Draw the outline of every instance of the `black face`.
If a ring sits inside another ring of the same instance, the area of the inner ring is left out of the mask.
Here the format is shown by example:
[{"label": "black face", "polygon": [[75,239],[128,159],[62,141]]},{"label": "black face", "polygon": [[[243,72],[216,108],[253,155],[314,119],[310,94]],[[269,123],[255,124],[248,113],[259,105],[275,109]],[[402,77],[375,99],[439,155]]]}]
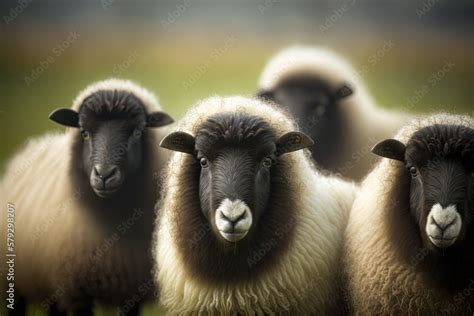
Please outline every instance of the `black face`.
[{"label": "black face", "polygon": [[120,191],[128,177],[132,175],[139,169],[143,162],[143,152],[144,136],[147,132],[147,127],[154,127],[161,126],[171,123],[172,119],[166,114],[162,112],[147,114],[141,101],[133,95],[125,92],[109,91],[100,91],[83,100],[79,113],[69,109],[60,109],[55,111],[50,115],[51,119],[63,125],[79,128],[78,137],[81,137],[81,148],[82,164],[81,168],[84,172],[85,176],[89,178],[90,184],[96,195],[102,198],[111,197]]},{"label": "black face", "polygon": [[410,211],[419,228],[421,238],[425,246],[430,249],[447,248],[462,244],[468,231],[472,229],[472,223],[474,219],[474,130],[460,126],[435,125],[420,130],[413,135],[406,147],[394,140],[387,140],[377,145],[374,150],[386,157],[403,161],[411,178],[411,182],[409,190]]},{"label": "black face", "polygon": [[[297,118],[302,129],[306,133],[312,138],[323,142],[329,138],[329,133],[334,138],[334,131],[338,131],[339,122],[341,121],[340,110],[337,106],[340,100],[352,94],[352,90],[346,83],[335,89],[330,88],[328,84],[311,76],[301,76],[289,77],[280,83],[271,91],[263,91],[259,93],[260,97],[266,98],[289,109],[293,115]],[[327,148],[327,146],[322,147]]]},{"label": "black face", "polygon": [[178,132],[168,135],[162,142],[161,146],[167,148],[191,154],[196,157],[200,170],[199,193],[201,211],[208,221],[217,239],[223,242],[237,242],[244,239],[251,239],[262,215],[265,211],[271,194],[272,172],[273,165],[278,164],[279,156],[285,153],[301,149],[312,145],[312,141],[304,134],[297,132],[291,132],[277,139],[269,125],[263,119],[240,113],[225,113],[210,118],[201,126],[195,138],[189,134]]},{"label": "black face", "polygon": [[250,144],[231,144],[209,148],[203,144],[207,141],[206,136],[197,135],[196,140],[197,155],[201,168],[199,193],[202,212],[210,222],[217,235],[228,241],[233,242],[243,239],[247,234],[252,235],[253,228],[256,227],[263,212],[266,208],[270,193],[271,173],[272,164],[277,163],[275,138],[269,135],[255,138]]},{"label": "black face", "polygon": [[143,135],[145,132],[145,114],[140,115],[134,120],[130,120],[126,118],[108,119],[94,118],[80,112],[80,121],[79,119],[80,132],[83,140],[82,147],[83,168],[85,172],[90,178],[90,184],[96,194],[100,197],[108,197],[120,191],[123,183],[128,175],[133,173],[138,169],[142,162],[143,155],[142,151],[143,143]]},{"label": "black face", "polygon": [[331,92],[328,86],[314,79],[301,77],[297,77],[290,80],[286,80],[277,86],[274,92],[274,101],[290,108],[297,117],[320,117],[324,115],[332,101]]}]

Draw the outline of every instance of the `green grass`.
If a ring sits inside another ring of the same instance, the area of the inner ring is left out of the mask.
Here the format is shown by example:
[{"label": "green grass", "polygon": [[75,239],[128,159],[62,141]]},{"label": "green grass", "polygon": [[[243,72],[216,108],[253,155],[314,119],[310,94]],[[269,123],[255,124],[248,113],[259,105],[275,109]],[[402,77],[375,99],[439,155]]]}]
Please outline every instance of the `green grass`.
[{"label": "green grass", "polygon": [[[46,118],[53,108],[70,105],[72,100],[81,89],[91,82],[113,76],[113,68],[128,57],[129,53],[124,54],[108,56],[94,56],[89,59],[73,54],[62,56],[46,70],[38,80],[27,87],[24,80],[45,56],[41,56],[30,59],[13,56],[2,56],[0,64],[3,70],[0,76],[0,84],[3,89],[3,100],[0,106],[0,125],[3,129],[2,145],[0,149],[0,170],[2,170],[7,159],[30,137],[39,135],[58,127]],[[163,107],[178,120],[187,108],[197,100],[213,94],[252,94],[256,89],[257,79],[266,60],[275,50],[252,47],[248,49],[239,46],[223,54],[221,58],[212,63],[208,69],[190,89],[184,90],[182,83],[201,65],[208,59],[213,47],[201,49],[190,60],[186,51],[170,50],[151,51],[142,55],[120,76],[138,81],[155,92],[158,96]],[[364,79],[377,102],[383,106],[404,108],[408,99],[428,81],[431,74],[442,67],[445,56],[436,56],[434,51],[430,58],[411,56],[397,56],[394,52],[364,73]],[[434,86],[426,93],[412,109],[417,112],[431,112],[445,110],[452,112],[472,112],[472,94],[470,85],[473,77],[473,66],[466,57],[451,57],[455,62],[455,66]],[[351,56],[359,69],[367,63],[363,56]]]},{"label": "green grass", "polygon": [[[166,315],[164,311],[155,304],[149,303],[143,307],[141,314],[143,316],[155,316]],[[94,314],[98,316],[109,316],[116,315],[116,309],[109,307],[96,307],[94,310]],[[39,306],[33,304],[28,306],[27,311],[27,316],[46,316],[48,315],[46,311],[42,310]]]}]

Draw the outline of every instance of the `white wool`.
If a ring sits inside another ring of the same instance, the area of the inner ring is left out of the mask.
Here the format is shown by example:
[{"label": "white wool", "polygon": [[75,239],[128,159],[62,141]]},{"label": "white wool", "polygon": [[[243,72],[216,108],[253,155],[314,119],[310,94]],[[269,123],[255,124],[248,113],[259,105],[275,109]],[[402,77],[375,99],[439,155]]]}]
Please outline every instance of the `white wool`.
[{"label": "white wool", "polygon": [[155,95],[151,92],[132,81],[114,78],[110,78],[110,79],[99,81],[90,85],[80,92],[74,100],[71,108],[78,111],[84,100],[89,96],[99,91],[107,90],[111,90],[128,92],[134,95],[141,100],[144,106],[147,113],[161,110],[160,106]]},{"label": "white wool", "polygon": [[[173,216],[180,216],[171,212],[176,200],[180,198],[180,187],[188,184],[176,182],[182,170],[183,154],[175,151],[171,156],[164,188],[163,202],[159,210],[160,220],[155,238],[158,242],[155,247],[156,272],[156,281],[161,287],[160,298],[163,305],[173,314],[208,314],[237,313],[250,315],[280,313],[287,314],[327,314],[333,309],[337,295],[338,258],[348,211],[355,195],[356,187],[339,179],[321,176],[314,168],[306,152],[302,150],[283,155],[279,159],[291,160],[293,179],[298,183],[301,209],[292,211],[299,212],[294,227],[294,235],[286,251],[272,269],[261,274],[250,283],[212,286],[202,283],[191,275],[182,261],[173,237]],[[195,135],[200,125],[208,118],[216,113],[231,112],[247,113],[263,118],[274,128],[277,137],[297,129],[296,124],[282,111],[258,100],[235,96],[233,97],[213,97],[200,102],[189,110],[179,124],[178,129]]]},{"label": "white wool", "polygon": [[[67,219],[75,218],[80,214],[80,210],[74,207],[74,190],[64,176],[69,158],[69,144],[66,134],[50,134],[34,140],[30,140],[25,148],[13,158],[7,167],[5,176],[2,180],[2,206],[9,202],[15,204],[15,252],[17,256],[15,271],[15,281],[17,289],[29,297],[35,297],[44,298],[52,294],[54,290],[55,258],[77,250],[75,247],[62,249],[65,245],[59,242],[50,242],[49,238],[58,241],[58,237],[71,229],[77,228]],[[94,235],[97,231],[93,229],[86,236]],[[0,230],[4,233],[5,229],[3,225]],[[2,245],[2,253],[4,253],[4,242]],[[81,197],[80,190],[76,197]],[[28,258],[28,260],[21,260],[21,258]]]},{"label": "white wool", "polygon": [[353,113],[358,115],[353,119],[362,119],[366,116],[374,116],[378,118],[382,117],[388,113],[377,108],[367,90],[359,75],[352,65],[345,59],[327,48],[308,46],[294,46],[281,51],[271,58],[265,67],[261,75],[259,82],[259,88],[263,90],[272,90],[282,81],[292,76],[302,74],[313,75],[317,78],[328,83],[330,87],[335,89],[345,83],[349,84],[353,88],[354,94],[341,101],[348,109],[349,113]]},{"label": "white wool", "polygon": [[[32,140],[10,160],[0,184],[0,201],[4,208],[9,201],[15,205],[15,289],[28,299],[39,300],[40,304],[59,301],[64,304],[73,303],[80,293],[81,289],[77,284],[70,283],[69,276],[90,276],[92,267],[84,262],[95,249],[104,249],[100,265],[94,266],[96,275],[104,276],[102,285],[112,289],[109,294],[113,296],[116,290],[122,293],[133,287],[137,287],[136,280],[144,279],[143,274],[150,271],[141,271],[143,254],[126,247],[112,247],[120,244],[121,238],[133,238],[133,236],[122,237],[120,229],[105,231],[96,220],[80,202],[86,190],[92,190],[89,186],[82,188],[74,187],[70,178],[71,145],[75,137],[80,137],[76,129],[67,129],[65,133],[48,134]],[[102,89],[123,89],[136,94],[150,111],[160,110],[159,106],[152,94],[128,81],[110,79],[93,85],[84,90],[76,100],[72,108],[77,107],[87,94]],[[148,134],[157,140],[156,148],[152,152],[152,157],[145,157],[152,160],[155,167],[164,165],[168,152],[158,147],[159,140],[167,133],[165,128],[148,129]],[[5,285],[5,260],[2,260],[0,274],[2,280],[0,288]],[[6,226],[2,220],[0,235],[4,241]],[[0,251],[2,255],[6,253],[5,242],[0,242]],[[115,276],[127,276],[120,280]]]},{"label": "white wool", "polygon": [[[373,171],[367,176],[355,201],[350,214],[345,236],[345,248],[344,252],[345,274],[348,279],[347,290],[351,297],[350,303],[356,314],[364,315],[379,314],[436,314],[451,306],[454,301],[454,297],[446,297],[444,293],[436,292],[413,267],[419,258],[412,258],[412,263],[401,262],[389,239],[386,217],[386,205],[394,202],[388,194],[393,183],[398,180],[394,178],[395,168],[400,162],[382,158]],[[406,144],[414,132],[424,127],[436,124],[451,124],[468,126],[474,129],[474,121],[472,117],[457,115],[439,114],[423,119],[417,119],[401,129],[394,138]]]},{"label": "white wool", "polygon": [[335,88],[345,82],[354,86],[359,86],[359,81],[356,73],[352,67],[347,61],[330,50],[325,48],[308,46],[294,46],[285,49],[276,54],[266,65],[259,79],[259,88],[265,90],[272,90],[283,80],[289,77],[302,74],[314,75],[328,82],[331,87]]},{"label": "white wool", "polygon": [[[313,75],[320,80],[328,83],[331,88],[336,89],[346,83],[352,87],[353,94],[339,101],[343,110],[343,114],[349,123],[344,128],[344,132],[347,136],[344,144],[339,145],[336,170],[331,171],[360,181],[373,165],[373,160],[369,152],[370,148],[378,141],[392,135],[412,117],[408,114],[394,111],[388,111],[377,106],[367,90],[358,73],[347,60],[330,50],[322,47],[304,46],[295,46],[284,49],[271,58],[262,72],[259,82],[259,90],[272,90],[282,81],[294,75]],[[315,139],[316,147],[319,141]],[[315,148],[319,151],[325,148]]]}]

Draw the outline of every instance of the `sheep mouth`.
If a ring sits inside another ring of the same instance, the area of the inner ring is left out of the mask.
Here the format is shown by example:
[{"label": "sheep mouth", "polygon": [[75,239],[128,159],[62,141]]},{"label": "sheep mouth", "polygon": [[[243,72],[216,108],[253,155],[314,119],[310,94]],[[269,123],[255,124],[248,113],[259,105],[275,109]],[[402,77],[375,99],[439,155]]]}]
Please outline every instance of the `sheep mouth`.
[{"label": "sheep mouth", "polygon": [[219,232],[223,238],[230,242],[236,242],[241,240],[245,238],[248,233],[248,229],[247,231],[237,232],[231,232],[219,231]]},{"label": "sheep mouth", "polygon": [[446,248],[452,246],[455,242],[458,236],[450,238],[445,238],[436,236],[428,235],[429,238],[432,244],[439,248]]},{"label": "sheep mouth", "polygon": [[108,198],[116,194],[122,188],[119,186],[117,187],[104,189],[102,188],[94,188],[93,186],[93,190],[96,195],[101,198]]}]

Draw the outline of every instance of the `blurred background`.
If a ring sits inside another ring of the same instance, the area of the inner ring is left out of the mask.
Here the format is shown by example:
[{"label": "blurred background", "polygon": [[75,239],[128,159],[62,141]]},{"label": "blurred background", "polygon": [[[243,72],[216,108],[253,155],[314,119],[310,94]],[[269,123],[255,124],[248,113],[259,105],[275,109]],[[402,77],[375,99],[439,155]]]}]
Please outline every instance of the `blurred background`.
[{"label": "blurred background", "polygon": [[[270,0],[244,1],[231,0],[199,1],[65,0],[61,1],[19,0],[0,2],[1,13],[0,84],[3,99],[0,105],[1,146],[0,151],[0,174],[4,170],[7,160],[29,138],[59,128],[46,118],[55,107],[69,107],[78,92],[91,82],[113,76],[135,80],[156,93],[164,109],[178,119],[189,106],[199,99],[215,94],[251,94],[255,92],[259,75],[268,59],[280,49],[292,44],[306,44],[326,46],[335,50],[350,60],[367,85],[378,104],[385,107],[417,112],[447,111],[474,114],[473,102],[474,48],[473,42],[474,2],[438,0],[412,1],[349,0],[340,1]],[[146,313],[152,314],[153,306]]]},{"label": "blurred background", "polygon": [[383,106],[419,112],[445,110],[452,112],[473,112],[473,43],[474,5],[472,1],[447,1],[443,0],[405,1],[352,0],[344,1],[265,0],[249,1],[223,0],[194,1],[68,0],[60,1],[19,0],[0,2],[2,17],[0,63],[0,84],[3,98],[0,104],[0,125],[3,131],[0,152],[0,172],[4,169],[6,160],[27,138],[57,128],[47,117],[51,110],[60,106],[69,106],[78,92],[91,82],[113,76],[134,79],[158,94],[163,107],[177,118],[196,100],[214,94],[250,94],[255,91],[259,75],[267,59],[284,46],[295,44],[314,44],[332,48],[351,60],[378,103]]}]

